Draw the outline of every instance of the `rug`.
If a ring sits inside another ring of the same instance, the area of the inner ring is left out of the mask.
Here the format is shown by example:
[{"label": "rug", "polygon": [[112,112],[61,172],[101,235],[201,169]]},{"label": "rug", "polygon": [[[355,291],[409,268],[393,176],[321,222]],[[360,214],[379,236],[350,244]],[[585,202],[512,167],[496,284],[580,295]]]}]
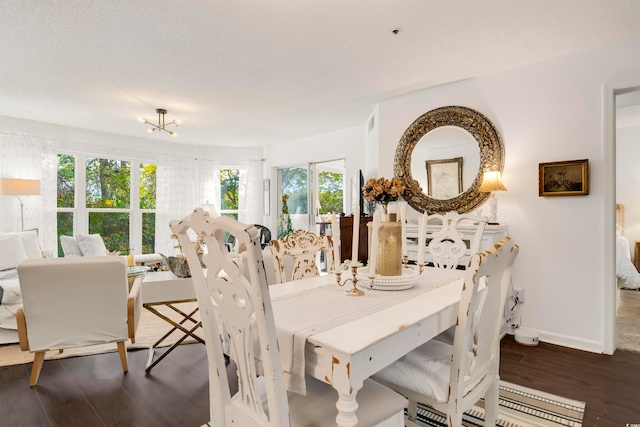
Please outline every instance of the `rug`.
[{"label": "rug", "polygon": [[[499,391],[499,420],[496,426],[507,427],[530,427],[538,426],[542,427],[557,426],[581,426],[585,408],[585,403],[569,399],[501,381]],[[419,403],[418,408],[418,421],[421,425],[431,427],[446,427],[444,415]],[[479,401],[475,407],[465,413],[463,420],[463,426],[484,426],[484,416],[483,401]]]},{"label": "rug", "polygon": [[[172,328],[170,324],[143,308],[137,330],[135,343],[127,342],[127,350],[133,350],[148,349],[160,338],[166,334]],[[114,343],[68,349],[65,349],[61,354],[57,351],[50,351],[46,353],[45,360],[50,360],[71,357],[104,353],[117,351],[117,347]],[[0,366],[7,366],[32,362],[34,357],[32,353],[20,350],[19,344],[0,345]],[[181,331],[176,331],[166,338],[159,347],[166,347],[171,345],[184,335]],[[158,310],[168,317],[179,323],[181,317],[170,308],[155,306]],[[183,311],[189,313],[196,307],[196,302],[173,304]],[[188,329],[192,328],[193,324],[189,321],[183,325]],[[196,331],[197,336],[203,337],[201,328]],[[183,343],[196,342],[192,339],[187,339]],[[193,317],[198,318],[197,314]]]},{"label": "rug", "polygon": [[616,323],[616,347],[617,349],[640,353],[640,291],[634,290],[626,290],[620,289],[619,296]]}]

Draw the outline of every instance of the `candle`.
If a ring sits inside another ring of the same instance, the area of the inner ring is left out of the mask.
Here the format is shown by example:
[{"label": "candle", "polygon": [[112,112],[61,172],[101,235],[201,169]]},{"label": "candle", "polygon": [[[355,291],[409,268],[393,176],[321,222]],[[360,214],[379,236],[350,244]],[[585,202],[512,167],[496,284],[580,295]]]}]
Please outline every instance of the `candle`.
[{"label": "candle", "polygon": [[407,215],[407,206],[406,202],[402,202],[400,209],[401,232],[402,246],[402,256],[408,256],[407,245],[406,231]]},{"label": "candle", "polygon": [[339,230],[339,224],[337,221],[335,213],[331,213],[332,233],[333,244],[334,262],[334,271],[338,271],[340,267],[341,262],[340,262],[339,235],[340,231]]},{"label": "candle", "polygon": [[376,272],[377,255],[378,243],[378,237],[379,215],[375,212],[374,212],[372,225],[370,246],[369,267],[369,276],[373,277]]},{"label": "candle", "polygon": [[424,256],[426,240],[426,232],[427,214],[426,211],[421,219],[420,217],[419,223],[418,246],[418,264],[423,265],[425,264],[424,260]]},{"label": "candle", "polygon": [[358,262],[359,233],[360,217],[360,209],[358,204],[354,205],[353,223],[352,227],[353,231],[352,244],[352,255],[351,259],[352,265]]}]

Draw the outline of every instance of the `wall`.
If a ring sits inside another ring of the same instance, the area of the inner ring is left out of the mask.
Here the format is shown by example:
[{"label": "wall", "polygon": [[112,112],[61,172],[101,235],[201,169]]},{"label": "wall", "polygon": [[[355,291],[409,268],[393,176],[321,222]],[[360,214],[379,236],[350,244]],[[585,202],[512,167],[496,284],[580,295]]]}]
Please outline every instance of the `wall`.
[{"label": "wall", "polygon": [[640,241],[640,192],[638,188],[640,181],[640,167],[638,167],[638,162],[640,158],[640,126],[620,128],[616,129],[616,200],[625,206],[625,224],[624,235],[629,239],[631,250],[633,255],[635,247],[635,241]]}]

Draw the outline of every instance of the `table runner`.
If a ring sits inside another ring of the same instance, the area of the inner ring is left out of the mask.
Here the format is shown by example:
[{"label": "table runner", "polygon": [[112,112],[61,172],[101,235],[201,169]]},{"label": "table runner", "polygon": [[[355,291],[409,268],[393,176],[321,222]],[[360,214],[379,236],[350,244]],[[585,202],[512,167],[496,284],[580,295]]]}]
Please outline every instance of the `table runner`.
[{"label": "table runner", "polygon": [[390,307],[463,277],[464,271],[432,268],[426,268],[412,289],[397,291],[366,291],[364,296],[355,297],[344,295],[345,287],[338,287],[333,275],[328,275],[325,284],[313,288],[271,298],[284,374],[288,390],[301,394],[306,394],[305,377],[305,345],[308,337]]}]

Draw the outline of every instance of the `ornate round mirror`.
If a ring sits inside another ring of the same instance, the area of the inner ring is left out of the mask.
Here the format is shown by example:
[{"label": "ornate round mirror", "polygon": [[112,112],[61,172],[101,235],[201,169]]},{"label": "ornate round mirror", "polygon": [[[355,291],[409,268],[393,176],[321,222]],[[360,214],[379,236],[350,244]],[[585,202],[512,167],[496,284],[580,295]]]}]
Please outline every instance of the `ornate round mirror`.
[{"label": "ornate round mirror", "polygon": [[503,171],[504,163],[504,147],[500,136],[491,122],[482,114],[472,109],[458,106],[449,106],[432,110],[419,117],[405,130],[396,150],[394,165],[394,176],[402,180],[407,189],[406,198],[409,204],[419,212],[442,213],[453,210],[462,213],[472,211],[481,205],[491,194],[478,191],[484,171]]}]

